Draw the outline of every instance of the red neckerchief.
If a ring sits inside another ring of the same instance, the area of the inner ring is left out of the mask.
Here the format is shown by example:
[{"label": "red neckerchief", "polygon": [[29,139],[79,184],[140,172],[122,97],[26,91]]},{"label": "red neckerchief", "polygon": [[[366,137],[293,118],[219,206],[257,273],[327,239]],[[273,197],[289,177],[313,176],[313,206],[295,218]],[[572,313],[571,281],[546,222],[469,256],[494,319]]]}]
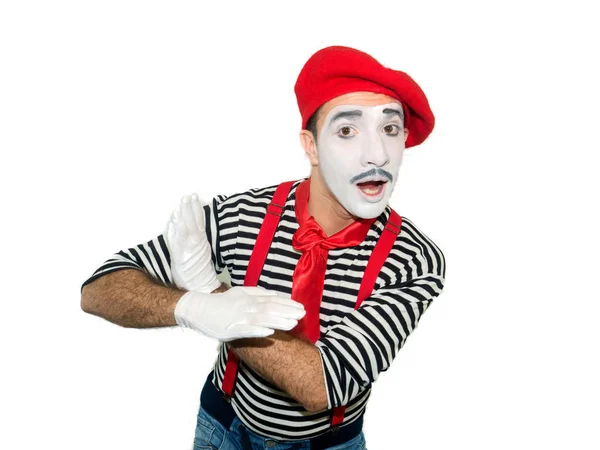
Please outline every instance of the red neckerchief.
[{"label": "red neckerchief", "polygon": [[301,183],[296,189],[295,214],[300,227],[294,234],[292,240],[293,248],[303,253],[293,273],[292,299],[303,304],[306,312],[305,316],[291,332],[295,336],[308,339],[311,343],[315,343],[320,337],[320,306],[323,293],[324,281],[327,264],[328,253],[330,249],[351,247],[359,244],[363,241],[376,218],[370,219],[358,219],[340,231],[328,238],[313,216],[309,216],[308,203],[310,192],[310,178]]}]

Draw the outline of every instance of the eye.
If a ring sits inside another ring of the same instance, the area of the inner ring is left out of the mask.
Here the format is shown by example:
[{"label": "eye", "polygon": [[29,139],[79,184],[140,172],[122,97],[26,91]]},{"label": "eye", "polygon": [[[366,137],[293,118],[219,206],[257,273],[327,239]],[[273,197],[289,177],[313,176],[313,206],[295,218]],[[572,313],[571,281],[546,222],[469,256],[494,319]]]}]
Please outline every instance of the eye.
[{"label": "eye", "polygon": [[389,124],[385,126],[384,125],[383,130],[387,135],[392,136],[396,136],[398,135],[400,131],[400,127],[397,125],[391,124]]},{"label": "eye", "polygon": [[340,137],[347,138],[351,137],[356,134],[357,134],[353,128],[349,126],[342,126],[337,133]]}]

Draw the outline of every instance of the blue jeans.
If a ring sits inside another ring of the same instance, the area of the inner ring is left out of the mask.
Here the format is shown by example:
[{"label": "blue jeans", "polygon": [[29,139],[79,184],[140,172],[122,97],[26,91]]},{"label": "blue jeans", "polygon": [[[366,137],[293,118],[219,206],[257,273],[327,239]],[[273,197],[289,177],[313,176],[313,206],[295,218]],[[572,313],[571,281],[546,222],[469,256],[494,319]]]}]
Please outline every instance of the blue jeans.
[{"label": "blue jeans", "polygon": [[[310,450],[310,444],[309,440],[280,441],[263,437],[253,432],[243,425],[239,418],[235,417],[229,429],[225,429],[225,427],[200,407],[197,420],[197,425],[195,433],[194,450],[288,450]],[[366,450],[364,434],[363,432],[348,442],[329,448],[328,450]]]}]

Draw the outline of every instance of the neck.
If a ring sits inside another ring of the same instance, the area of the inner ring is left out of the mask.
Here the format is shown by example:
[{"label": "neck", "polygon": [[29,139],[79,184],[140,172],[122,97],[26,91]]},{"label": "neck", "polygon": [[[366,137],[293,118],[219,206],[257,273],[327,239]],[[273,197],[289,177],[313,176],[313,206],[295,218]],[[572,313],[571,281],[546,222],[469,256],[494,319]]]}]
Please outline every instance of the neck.
[{"label": "neck", "polygon": [[355,217],[342,207],[328,188],[321,176],[317,168],[313,167],[311,172],[310,195],[308,203],[308,209],[309,213],[321,227],[329,237],[345,228],[355,221]]}]

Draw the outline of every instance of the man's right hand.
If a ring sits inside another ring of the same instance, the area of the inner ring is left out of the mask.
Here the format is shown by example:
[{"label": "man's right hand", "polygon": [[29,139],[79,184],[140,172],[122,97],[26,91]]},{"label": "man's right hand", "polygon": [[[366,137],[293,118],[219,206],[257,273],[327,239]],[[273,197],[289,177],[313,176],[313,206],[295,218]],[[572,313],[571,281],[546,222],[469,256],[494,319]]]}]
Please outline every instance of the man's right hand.
[{"label": "man's right hand", "polygon": [[179,206],[173,213],[167,225],[166,236],[167,245],[171,256],[171,270],[175,284],[182,289],[207,293],[212,292],[220,286],[211,257],[211,248],[206,235],[203,209],[203,205],[196,193],[192,195],[183,197]]},{"label": "man's right hand", "polygon": [[216,294],[210,294],[198,292],[189,292],[183,295],[176,305],[175,312],[175,318],[179,326],[190,328],[223,342],[227,342],[235,339],[263,337],[273,334],[275,329],[287,331],[295,327],[297,323],[305,314],[303,305],[290,299],[278,295],[274,292],[258,287],[238,287],[232,288],[225,292]]}]

